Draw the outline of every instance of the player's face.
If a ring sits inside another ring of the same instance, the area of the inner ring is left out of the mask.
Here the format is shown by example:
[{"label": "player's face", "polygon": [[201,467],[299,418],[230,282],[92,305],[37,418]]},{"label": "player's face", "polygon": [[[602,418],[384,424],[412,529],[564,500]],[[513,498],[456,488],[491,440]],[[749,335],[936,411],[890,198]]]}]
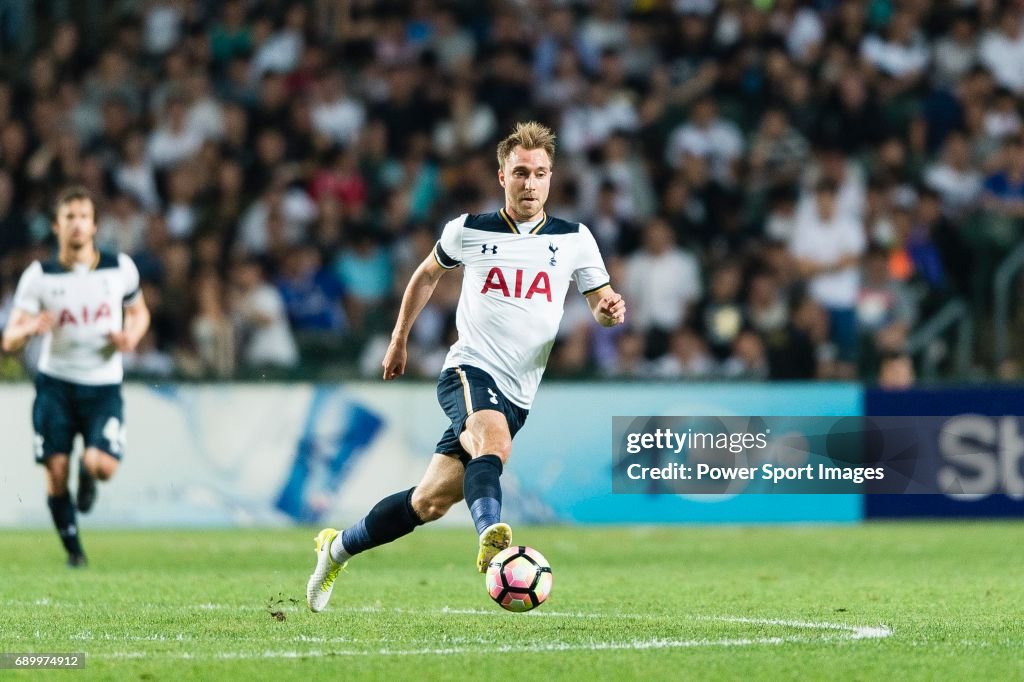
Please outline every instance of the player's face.
[{"label": "player's face", "polygon": [[546,151],[542,149],[526,150],[517,145],[510,153],[503,168],[499,170],[499,181],[504,189],[506,198],[506,209],[511,217],[519,221],[528,221],[536,219],[541,214],[550,190],[551,162]]},{"label": "player's face", "polygon": [[90,199],[74,199],[59,206],[54,231],[61,245],[66,245],[74,249],[82,248],[92,241],[97,229],[95,221],[94,207]]}]

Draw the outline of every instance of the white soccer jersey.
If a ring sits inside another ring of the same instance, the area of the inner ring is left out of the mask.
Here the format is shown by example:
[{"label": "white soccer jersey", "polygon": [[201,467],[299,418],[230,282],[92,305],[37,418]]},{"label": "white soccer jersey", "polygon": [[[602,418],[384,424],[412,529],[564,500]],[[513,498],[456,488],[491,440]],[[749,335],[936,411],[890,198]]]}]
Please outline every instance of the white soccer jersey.
[{"label": "white soccer jersey", "polygon": [[110,343],[108,336],[111,332],[120,331],[123,325],[123,306],[131,304],[140,295],[138,270],[131,258],[123,254],[117,256],[101,253],[95,267],[76,265],[69,271],[55,259],[44,263],[34,261],[21,277],[14,297],[14,306],[34,315],[46,310],[53,318],[52,331],[44,336],[38,367],[40,372],[58,379],[85,385],[104,385],[120,383],[123,379],[121,355]]},{"label": "white soccer jersey", "polygon": [[456,318],[459,339],[446,356],[445,368],[471,364],[489,373],[503,393],[514,403],[528,409],[532,404],[556,336],[569,283],[573,281],[581,293],[586,294],[609,285],[609,277],[593,236],[586,226],[545,216],[538,223],[518,225],[502,210],[491,214],[464,215],[447,223],[434,250],[435,257],[442,268],[451,269],[462,265],[466,268]]}]

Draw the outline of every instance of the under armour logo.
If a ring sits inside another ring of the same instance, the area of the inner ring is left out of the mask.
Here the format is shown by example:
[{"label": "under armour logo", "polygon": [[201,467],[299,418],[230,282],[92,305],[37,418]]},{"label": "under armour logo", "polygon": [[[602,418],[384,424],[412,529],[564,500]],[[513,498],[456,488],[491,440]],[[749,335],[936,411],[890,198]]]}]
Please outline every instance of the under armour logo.
[{"label": "under armour logo", "polygon": [[498,246],[496,245],[490,247],[483,243],[481,253],[483,254],[488,252],[488,249],[490,249],[490,253],[495,256]]},{"label": "under armour logo", "polygon": [[551,252],[552,256],[549,261],[550,265],[553,267],[557,265],[556,257],[556,253],[559,248],[555,246],[550,241],[548,248]]},{"label": "under armour logo", "polygon": [[487,390],[490,396],[490,401],[491,403],[496,405],[498,404],[498,400],[497,395],[491,388],[488,388]]}]

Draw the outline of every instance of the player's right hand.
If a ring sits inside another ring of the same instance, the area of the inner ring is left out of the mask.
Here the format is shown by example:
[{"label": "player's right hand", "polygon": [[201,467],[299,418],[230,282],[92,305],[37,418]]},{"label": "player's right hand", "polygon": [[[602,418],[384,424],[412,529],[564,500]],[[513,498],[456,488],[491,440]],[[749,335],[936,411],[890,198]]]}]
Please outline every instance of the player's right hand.
[{"label": "player's right hand", "polygon": [[400,341],[392,340],[387,350],[383,363],[383,379],[386,381],[394,379],[404,374],[407,360],[407,351],[406,344]]},{"label": "player's right hand", "polygon": [[33,321],[32,334],[37,335],[44,335],[52,329],[54,321],[52,316],[47,311],[42,311]]}]

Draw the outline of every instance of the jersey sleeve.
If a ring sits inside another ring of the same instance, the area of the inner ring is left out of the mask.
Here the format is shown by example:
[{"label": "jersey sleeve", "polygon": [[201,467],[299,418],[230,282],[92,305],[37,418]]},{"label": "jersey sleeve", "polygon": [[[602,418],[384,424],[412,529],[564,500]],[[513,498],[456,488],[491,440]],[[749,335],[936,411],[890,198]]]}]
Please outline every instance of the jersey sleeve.
[{"label": "jersey sleeve", "polygon": [[443,229],[441,236],[434,248],[434,256],[439,265],[445,269],[453,269],[462,264],[463,251],[462,247],[464,227],[467,214],[463,214],[457,218],[448,222]]},{"label": "jersey sleeve", "polygon": [[576,265],[572,275],[574,281],[581,294],[586,295],[602,288],[610,284],[610,279],[595,239],[590,231],[585,225],[581,224],[579,234],[580,243]]},{"label": "jersey sleeve", "polygon": [[133,260],[128,256],[124,254],[119,254],[118,258],[119,270],[123,279],[125,294],[123,300],[123,305],[127,306],[131,305],[137,301],[141,295],[140,280],[139,272]]},{"label": "jersey sleeve", "polygon": [[35,260],[23,273],[16,289],[13,301],[13,306],[32,315],[37,315],[41,312],[42,306],[40,292],[43,272],[41,264]]}]

